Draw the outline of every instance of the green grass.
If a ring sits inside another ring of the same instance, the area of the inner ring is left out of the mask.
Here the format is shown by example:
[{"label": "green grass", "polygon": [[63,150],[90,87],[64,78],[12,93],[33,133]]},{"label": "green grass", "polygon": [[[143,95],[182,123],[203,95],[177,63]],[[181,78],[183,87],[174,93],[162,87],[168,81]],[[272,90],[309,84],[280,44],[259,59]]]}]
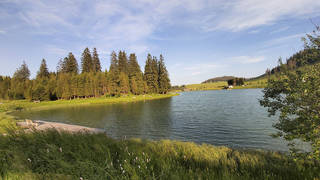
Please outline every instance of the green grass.
[{"label": "green grass", "polygon": [[14,117],[7,114],[3,112],[0,112],[0,134],[6,134],[7,132],[8,127],[10,129],[15,129],[16,127],[15,121],[16,123],[16,121]]},{"label": "green grass", "polygon": [[[229,86],[228,85],[226,81],[221,81],[219,82],[208,83],[194,84],[186,85],[186,89],[192,91],[213,90],[220,90],[224,88],[225,86]],[[262,88],[266,87],[267,83],[267,77],[263,77],[265,78],[262,78],[254,80],[246,81],[244,86],[236,86],[232,89],[243,89],[258,88]]]},{"label": "green grass", "polygon": [[294,161],[285,155],[274,152],[268,152],[253,150],[235,150],[225,147],[217,147],[205,144],[199,145],[194,143],[165,140],[159,141],[146,141],[137,139],[125,140],[116,140],[109,138],[103,134],[90,135],[88,134],[77,134],[59,133],[55,131],[50,131],[43,133],[31,133],[27,134],[20,132],[12,132],[7,136],[0,136],[0,176],[4,179],[47,179],[80,179],[80,177],[87,179],[308,179],[319,178],[320,167],[318,163],[309,161]]},{"label": "green grass", "polygon": [[208,90],[220,90],[225,86],[227,86],[227,82],[221,81],[220,82],[208,83],[194,84],[186,85],[186,88],[191,91],[195,91]]},{"label": "green grass", "polygon": [[94,104],[106,104],[123,103],[127,103],[141,101],[152,100],[166,98],[178,95],[179,94],[148,94],[146,95],[129,95],[118,97],[104,97],[96,98],[78,99],[66,100],[48,101],[44,101],[39,103],[35,103],[27,100],[22,100],[2,101],[3,104],[0,105],[0,112],[5,112],[17,110],[30,109],[34,109],[51,108],[67,106],[87,105]]}]

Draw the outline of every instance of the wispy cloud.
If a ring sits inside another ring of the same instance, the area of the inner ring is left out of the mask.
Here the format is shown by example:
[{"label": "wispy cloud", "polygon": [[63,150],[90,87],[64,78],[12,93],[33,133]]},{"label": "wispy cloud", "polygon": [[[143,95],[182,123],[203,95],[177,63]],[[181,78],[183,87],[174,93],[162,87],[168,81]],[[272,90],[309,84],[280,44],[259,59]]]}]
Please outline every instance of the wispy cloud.
[{"label": "wispy cloud", "polygon": [[47,52],[50,54],[54,54],[60,56],[67,56],[68,51],[64,49],[60,48],[57,47],[52,45],[48,45],[46,48]]},{"label": "wispy cloud", "polygon": [[278,45],[284,44],[288,44],[289,41],[299,39],[300,37],[300,39],[306,35],[305,33],[297,33],[299,34],[295,34],[281,37],[269,40],[265,42],[264,41],[263,47],[280,46]]},{"label": "wispy cloud", "polygon": [[239,31],[259,26],[264,25],[272,24],[289,16],[297,18],[301,18],[312,15],[319,15],[320,13],[318,10],[320,6],[320,1],[308,0],[291,0],[288,4],[288,1],[270,0],[267,1],[263,0],[239,0],[235,1],[231,1],[228,5],[224,7],[224,12],[219,16],[214,16],[210,19],[207,20],[207,24],[205,30],[209,31],[216,30],[222,30]]},{"label": "wispy cloud", "polygon": [[6,34],[7,32],[3,30],[0,30],[0,34]]},{"label": "wispy cloud", "polygon": [[250,64],[257,63],[261,62],[265,60],[265,57],[259,56],[261,57],[257,57],[243,56],[235,56],[237,57],[233,57],[229,58],[231,62],[239,63],[244,64]]},{"label": "wispy cloud", "polygon": [[286,27],[282,27],[278,29],[271,31],[270,34],[273,34],[282,32],[287,30],[291,27],[288,26],[284,26]]}]

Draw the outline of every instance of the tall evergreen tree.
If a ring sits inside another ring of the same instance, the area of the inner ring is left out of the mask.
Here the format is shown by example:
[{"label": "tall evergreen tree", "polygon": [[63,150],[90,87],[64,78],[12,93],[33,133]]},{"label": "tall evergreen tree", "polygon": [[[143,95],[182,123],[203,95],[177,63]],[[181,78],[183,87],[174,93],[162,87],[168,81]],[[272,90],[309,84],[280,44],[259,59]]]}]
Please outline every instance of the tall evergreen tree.
[{"label": "tall evergreen tree", "polygon": [[93,68],[94,72],[101,72],[101,65],[100,60],[98,56],[98,54],[96,48],[94,48],[93,51],[92,60],[93,64]]},{"label": "tall evergreen tree", "polygon": [[67,65],[67,72],[70,73],[74,74],[78,74],[79,70],[77,61],[73,54],[70,52],[68,55],[68,61],[66,67]]},{"label": "tall evergreen tree", "polygon": [[45,58],[44,60],[43,58],[40,66],[40,68],[37,74],[37,78],[48,78],[49,76],[49,72],[47,66]]},{"label": "tall evergreen tree", "polygon": [[158,93],[158,74],[157,59],[152,57],[150,54],[148,54],[146,63],[145,68],[145,72],[144,74],[145,80],[147,84],[149,93]]},{"label": "tall evergreen tree", "polygon": [[88,72],[92,72],[93,70],[93,63],[91,55],[89,48],[85,48],[84,52],[83,50],[81,61],[82,73]]},{"label": "tall evergreen tree", "polygon": [[108,75],[109,81],[109,90],[111,95],[116,95],[120,93],[119,88],[119,77],[120,73],[119,72],[119,68],[118,59],[116,53],[113,51],[111,54],[111,62],[109,71]]},{"label": "tall evergreen tree", "polygon": [[24,81],[29,79],[30,75],[30,71],[28,67],[25,62],[24,60],[23,63],[20,67],[20,68],[17,69],[13,76],[14,78]]},{"label": "tall evergreen tree", "polygon": [[170,80],[169,77],[168,72],[164,63],[164,60],[162,54],[160,55],[160,59],[158,63],[158,74],[159,72],[158,79],[159,89],[159,93],[164,94],[168,92],[171,86],[170,84]]},{"label": "tall evergreen tree", "polygon": [[72,53],[70,52],[67,57],[64,58],[62,62],[62,60],[59,61],[58,69],[58,73],[59,72],[65,73],[78,74],[78,65],[77,61]]},{"label": "tall evergreen tree", "polygon": [[127,75],[124,72],[120,72],[119,81],[119,86],[121,95],[122,94],[126,94],[130,92],[129,80]]},{"label": "tall evergreen tree", "polygon": [[128,75],[128,61],[127,56],[125,52],[126,51],[119,51],[118,60],[119,58],[119,71],[122,72],[123,72]]},{"label": "tall evergreen tree", "polygon": [[129,69],[128,67],[129,73],[129,79],[131,92],[134,94],[140,94],[144,93],[144,86],[143,75],[139,65],[137,61],[137,58],[135,54],[130,54],[129,59]]}]

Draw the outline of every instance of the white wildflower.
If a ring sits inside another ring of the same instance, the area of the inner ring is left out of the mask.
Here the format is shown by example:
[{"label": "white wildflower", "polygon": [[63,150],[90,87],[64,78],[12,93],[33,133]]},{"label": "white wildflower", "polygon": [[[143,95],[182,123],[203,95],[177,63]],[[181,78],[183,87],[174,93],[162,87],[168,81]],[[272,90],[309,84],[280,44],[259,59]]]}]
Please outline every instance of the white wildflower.
[{"label": "white wildflower", "polygon": [[139,170],[140,169],[140,165],[138,165]]},{"label": "white wildflower", "polygon": [[26,159],[31,163],[31,159],[30,158]]},{"label": "white wildflower", "polygon": [[62,148],[60,146],[59,151],[62,152]]}]

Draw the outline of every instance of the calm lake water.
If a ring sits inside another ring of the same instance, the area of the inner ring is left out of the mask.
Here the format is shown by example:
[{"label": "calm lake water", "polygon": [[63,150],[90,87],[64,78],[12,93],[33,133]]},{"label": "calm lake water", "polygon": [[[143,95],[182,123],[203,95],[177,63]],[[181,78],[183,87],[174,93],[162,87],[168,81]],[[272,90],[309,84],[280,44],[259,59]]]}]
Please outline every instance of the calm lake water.
[{"label": "calm lake water", "polygon": [[86,126],[106,129],[108,135],[115,138],[128,138],[133,137],[156,140],[163,139],[169,139],[187,141],[192,141],[198,143],[206,143],[214,145],[223,145],[234,148],[254,148],[285,151],[287,150],[285,142],[278,139],[271,138],[270,134],[276,132],[272,125],[276,118],[271,118],[267,116],[266,109],[259,105],[258,99],[262,97],[261,89],[246,89],[244,90],[233,90],[229,91],[225,90],[211,91],[185,92],[178,96],[165,99],[142,102],[129,103],[125,104],[98,105],[67,107],[40,111],[22,112],[17,115],[23,118],[38,120],[61,122]]}]

